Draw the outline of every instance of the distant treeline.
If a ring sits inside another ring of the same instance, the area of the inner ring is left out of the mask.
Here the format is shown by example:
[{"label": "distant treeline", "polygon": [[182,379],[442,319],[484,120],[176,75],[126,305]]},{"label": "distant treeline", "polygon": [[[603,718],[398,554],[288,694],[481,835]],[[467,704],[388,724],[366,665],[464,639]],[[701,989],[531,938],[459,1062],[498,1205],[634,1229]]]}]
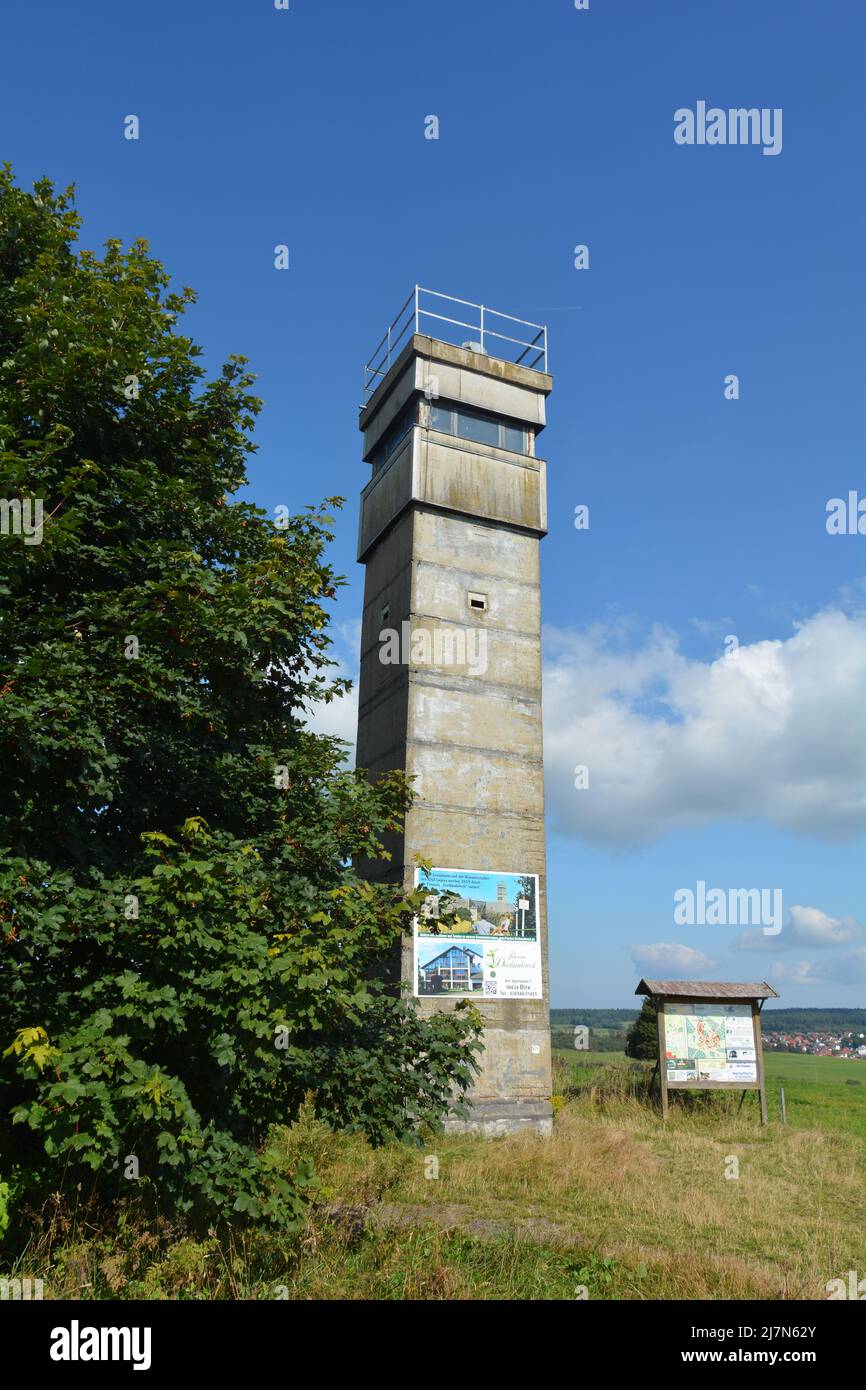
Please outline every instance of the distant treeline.
[{"label": "distant treeline", "polygon": [[551,1008],[550,1013],[551,1028],[572,1027],[577,1024],[587,1025],[591,1028],[610,1028],[624,1031],[638,1015],[640,1009],[603,1009]]},{"label": "distant treeline", "polygon": [[829,1008],[773,1009],[765,1007],[761,1016],[762,1032],[801,1032],[830,1031],[835,1032],[866,1031],[866,1009],[842,1008]]},{"label": "distant treeline", "polygon": [[[765,1007],[762,1013],[762,1031],[780,1033],[827,1031],[837,1032],[866,1031],[866,1009],[842,1008],[806,1008],[786,1009]],[[559,1031],[581,1023],[593,1029],[612,1029],[625,1032],[638,1014],[638,1009],[595,1009],[562,1008],[550,1010],[551,1029]]]}]

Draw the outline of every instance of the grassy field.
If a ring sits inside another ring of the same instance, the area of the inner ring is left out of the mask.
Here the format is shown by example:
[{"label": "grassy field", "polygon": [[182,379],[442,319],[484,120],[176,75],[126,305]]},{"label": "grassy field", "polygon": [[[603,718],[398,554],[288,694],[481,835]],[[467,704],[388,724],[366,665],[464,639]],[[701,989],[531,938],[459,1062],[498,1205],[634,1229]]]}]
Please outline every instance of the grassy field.
[{"label": "grassy field", "polygon": [[794,1054],[764,1052],[768,1102],[771,1114],[780,1114],[779,1090],[784,1087],[789,1124],[804,1128],[837,1129],[856,1134],[866,1139],[866,1062],[845,1060],[831,1057],[813,1057]]},{"label": "grassy field", "polygon": [[[771,1120],[781,1118],[780,1091],[784,1086],[788,1121],[791,1127],[826,1129],[857,1135],[866,1139],[866,1063],[830,1057],[820,1057],[764,1051],[768,1109]],[[573,1049],[555,1049],[554,1055],[573,1069],[578,1084],[591,1084],[591,1076],[600,1066],[625,1063],[624,1053],[578,1052]],[[750,1094],[744,1104],[744,1113],[756,1109],[756,1099]]]},{"label": "grassy field", "polygon": [[302,1231],[291,1238],[254,1234],[228,1241],[195,1239],[167,1227],[155,1234],[128,1218],[116,1232],[66,1226],[52,1240],[40,1231],[17,1273],[42,1273],[48,1297],[454,1300],[594,1298],[609,1299],[823,1298],[827,1280],[866,1269],[866,1142],[860,1129],[860,1089],[822,1080],[803,1057],[770,1056],[774,1085],[784,1079],[792,1122],[783,1129],[774,1106],[767,1129],[732,1094],[703,1095],[675,1106],[666,1125],[641,1095],[647,1072],[609,1054],[584,1054],[576,1067],[573,1053],[557,1060],[555,1133],[547,1140],[525,1133],[491,1141],[469,1136],[430,1137],[421,1148],[395,1144],[373,1151],[362,1138],[332,1134],[309,1109],[293,1127],[275,1131],[269,1148],[275,1165],[289,1168],[299,1156],[312,1157],[321,1179],[316,1203]]}]

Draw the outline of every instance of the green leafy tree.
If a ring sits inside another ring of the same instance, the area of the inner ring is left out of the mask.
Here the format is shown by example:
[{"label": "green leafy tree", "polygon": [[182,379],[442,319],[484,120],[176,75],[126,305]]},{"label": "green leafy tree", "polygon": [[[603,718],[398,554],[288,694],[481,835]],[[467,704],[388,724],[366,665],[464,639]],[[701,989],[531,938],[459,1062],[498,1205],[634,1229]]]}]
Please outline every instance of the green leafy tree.
[{"label": "green leafy tree", "polygon": [[[537,937],[535,878],[531,875],[522,875],[519,879],[519,886],[515,901],[516,925],[522,926],[524,936],[533,938]],[[528,901],[530,907],[521,912],[518,905],[521,898]]]},{"label": "green leafy tree", "polygon": [[658,1043],[658,1003],[650,998],[645,998],[640,1013],[629,1030],[626,1040],[625,1052],[628,1058],[657,1061],[659,1052]]},{"label": "green leafy tree", "polygon": [[[232,357],[214,380],[205,381],[197,347],[177,327],[193,292],[175,293],[144,242],[108,242],[102,256],[75,247],[80,222],[71,198],[42,181],[29,194],[15,185],[8,167],[0,172],[0,499],[6,499],[0,561],[0,1169],[15,1168],[36,1190],[83,1182],[105,1200],[131,1191],[136,1178],[158,1203],[207,1218],[229,1211],[286,1225],[298,1217],[311,1173],[277,1173],[261,1154],[269,1125],[292,1118],[311,1089],[324,1119],[383,1139],[438,1120],[472,1080],[479,1033],[476,1015],[463,1008],[423,1021],[412,1003],[386,992],[381,966],[411,919],[416,898],[362,880],[353,864],[383,857],[383,837],[399,823],[408,797],[397,775],[376,782],[342,768],[343,746],[304,727],[307,706],[339,696],[346,683],[330,678],[325,607],[340,582],[324,559],[332,519],[321,507],[277,522],[236,494],[243,485],[258,402],[243,358]],[[44,520],[38,538],[15,524],[40,504]]]}]

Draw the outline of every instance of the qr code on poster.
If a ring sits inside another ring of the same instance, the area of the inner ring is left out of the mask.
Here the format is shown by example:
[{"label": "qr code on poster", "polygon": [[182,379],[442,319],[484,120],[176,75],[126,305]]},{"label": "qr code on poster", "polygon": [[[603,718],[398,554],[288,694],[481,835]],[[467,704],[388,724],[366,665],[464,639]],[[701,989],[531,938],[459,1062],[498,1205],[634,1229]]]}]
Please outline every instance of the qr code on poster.
[{"label": "qr code on poster", "polygon": [[498,992],[497,989],[497,982],[494,980],[486,980],[484,983],[484,994],[490,996],[496,996]]}]

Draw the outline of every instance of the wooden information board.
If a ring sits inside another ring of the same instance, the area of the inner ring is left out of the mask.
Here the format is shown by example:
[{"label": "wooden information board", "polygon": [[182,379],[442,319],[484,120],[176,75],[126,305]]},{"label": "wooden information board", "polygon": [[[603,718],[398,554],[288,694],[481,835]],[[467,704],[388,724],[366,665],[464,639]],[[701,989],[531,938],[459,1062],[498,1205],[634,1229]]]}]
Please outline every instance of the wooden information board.
[{"label": "wooden information board", "polygon": [[699,982],[641,981],[636,993],[648,995],[657,1005],[658,1038],[662,1112],[667,1117],[669,1091],[680,1089],[703,1089],[758,1090],[762,1123],[768,1123],[762,1050],[760,1008],[766,997],[779,997],[769,985]]}]

